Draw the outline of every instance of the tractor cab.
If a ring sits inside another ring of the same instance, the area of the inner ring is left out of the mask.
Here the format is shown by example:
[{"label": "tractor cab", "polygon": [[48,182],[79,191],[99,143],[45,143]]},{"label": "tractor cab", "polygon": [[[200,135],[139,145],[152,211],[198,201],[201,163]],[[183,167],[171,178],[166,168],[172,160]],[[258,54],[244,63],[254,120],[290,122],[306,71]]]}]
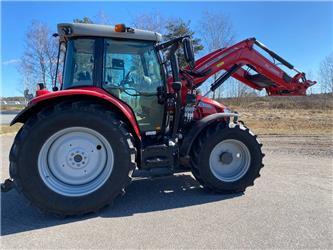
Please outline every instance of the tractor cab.
[{"label": "tractor cab", "polygon": [[[194,57],[193,46],[188,36],[161,43],[162,37],[159,33],[130,28],[122,24],[114,26],[75,23],[73,24],[58,24],[59,46],[59,55],[57,75],[63,75],[58,80],[61,90],[95,87],[101,89],[127,105],[134,114],[142,135],[154,135],[160,133],[164,134],[168,128],[168,113],[163,98],[169,90],[167,84],[173,81],[180,85],[178,60],[175,53],[182,43],[185,57],[190,65],[194,65]],[[173,79],[169,79],[168,72],[172,73]]]},{"label": "tractor cab", "polygon": [[132,110],[135,115],[137,121],[141,132],[157,131],[161,130],[164,113],[164,105],[158,103],[157,96],[157,92],[159,88],[165,85],[165,73],[161,61],[160,55],[155,47],[156,43],[161,41],[161,35],[157,33],[128,28],[123,25],[119,25],[115,27],[89,24],[59,24],[58,28],[61,44],[61,58],[64,58],[62,83],[60,88],[64,90],[69,89],[87,87],[97,87],[102,89],[108,93],[126,103]]}]

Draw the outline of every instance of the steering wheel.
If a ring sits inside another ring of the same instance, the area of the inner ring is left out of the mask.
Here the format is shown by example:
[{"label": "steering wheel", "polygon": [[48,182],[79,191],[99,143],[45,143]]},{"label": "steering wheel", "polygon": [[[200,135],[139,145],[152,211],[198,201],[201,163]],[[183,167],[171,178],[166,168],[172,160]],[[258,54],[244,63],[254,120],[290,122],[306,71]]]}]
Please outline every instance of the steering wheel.
[{"label": "steering wheel", "polygon": [[121,90],[127,94],[131,96],[141,96],[142,94],[141,92],[136,89],[132,87],[122,87]]},{"label": "steering wheel", "polygon": [[125,86],[127,84],[131,86],[132,85],[133,87],[134,83],[134,79],[132,78],[130,78],[130,74],[135,71],[132,71],[134,70],[128,72],[123,80],[122,82],[121,80],[120,86]]}]

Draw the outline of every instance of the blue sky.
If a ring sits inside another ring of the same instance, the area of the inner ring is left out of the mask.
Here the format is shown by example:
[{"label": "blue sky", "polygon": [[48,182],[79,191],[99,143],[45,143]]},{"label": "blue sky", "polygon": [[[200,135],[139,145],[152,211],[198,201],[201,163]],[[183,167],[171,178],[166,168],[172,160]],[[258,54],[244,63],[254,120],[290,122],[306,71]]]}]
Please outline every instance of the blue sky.
[{"label": "blue sky", "polygon": [[56,24],[60,22],[70,22],[75,18],[80,18],[84,16],[94,17],[102,10],[113,23],[129,23],[136,14],[158,11],[167,17],[181,17],[185,20],[191,20],[192,29],[197,31],[199,21],[204,10],[220,13],[228,16],[233,24],[236,35],[236,41],[253,36],[284,57],[304,72],[310,72],[316,78],[320,62],[333,51],[333,2],[327,2],[1,2],[1,62],[2,72],[1,81],[2,91],[1,96],[11,96],[20,94],[18,90],[22,88],[19,75],[16,69],[17,63],[23,52],[24,48],[23,40],[28,26],[32,20],[39,20],[46,23],[55,30]]}]

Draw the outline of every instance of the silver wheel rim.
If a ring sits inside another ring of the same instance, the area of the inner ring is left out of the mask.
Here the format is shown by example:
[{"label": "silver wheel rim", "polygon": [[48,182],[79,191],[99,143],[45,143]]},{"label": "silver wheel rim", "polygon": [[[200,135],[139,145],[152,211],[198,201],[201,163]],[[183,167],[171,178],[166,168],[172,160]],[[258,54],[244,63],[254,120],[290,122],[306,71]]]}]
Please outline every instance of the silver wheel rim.
[{"label": "silver wheel rim", "polygon": [[38,171],[45,185],[55,192],[65,196],[82,196],[93,192],[98,189],[104,184],[111,174],[114,162],[114,156],[111,145],[108,142],[101,134],[94,130],[82,127],[71,127],[59,131],[46,140],[41,149],[38,158]]},{"label": "silver wheel rim", "polygon": [[234,182],[242,178],[247,172],[250,166],[251,160],[251,156],[249,150],[245,144],[240,141],[233,139],[227,139],[217,144],[213,149],[210,155],[209,160],[210,169],[214,176],[218,179],[225,182]]}]

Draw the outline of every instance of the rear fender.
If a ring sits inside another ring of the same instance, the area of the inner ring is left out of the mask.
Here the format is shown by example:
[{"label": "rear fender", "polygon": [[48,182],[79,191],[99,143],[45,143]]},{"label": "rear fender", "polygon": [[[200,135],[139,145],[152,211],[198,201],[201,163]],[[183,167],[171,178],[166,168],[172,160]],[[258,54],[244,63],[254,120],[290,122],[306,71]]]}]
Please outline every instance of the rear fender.
[{"label": "rear fender", "polygon": [[228,118],[233,117],[234,117],[234,122],[237,122],[238,114],[236,113],[216,113],[207,116],[200,120],[195,123],[192,127],[184,136],[182,143],[180,147],[180,156],[183,157],[187,158],[191,152],[191,148],[196,145],[192,145],[195,141],[200,135],[204,130],[214,123],[219,122],[226,122]]},{"label": "rear fender", "polygon": [[141,140],[140,131],[134,114],[130,107],[126,104],[120,100],[101,89],[90,87],[92,88],[78,89],[72,89],[46,93],[35,98],[30,101],[27,107],[18,114],[12,121],[10,125],[12,125],[18,122],[25,123],[30,116],[37,113],[44,107],[48,105],[52,105],[61,101],[70,100],[76,101],[81,100],[92,100],[93,102],[102,104],[110,108],[110,110],[114,110],[118,112],[125,120],[137,139]]}]

